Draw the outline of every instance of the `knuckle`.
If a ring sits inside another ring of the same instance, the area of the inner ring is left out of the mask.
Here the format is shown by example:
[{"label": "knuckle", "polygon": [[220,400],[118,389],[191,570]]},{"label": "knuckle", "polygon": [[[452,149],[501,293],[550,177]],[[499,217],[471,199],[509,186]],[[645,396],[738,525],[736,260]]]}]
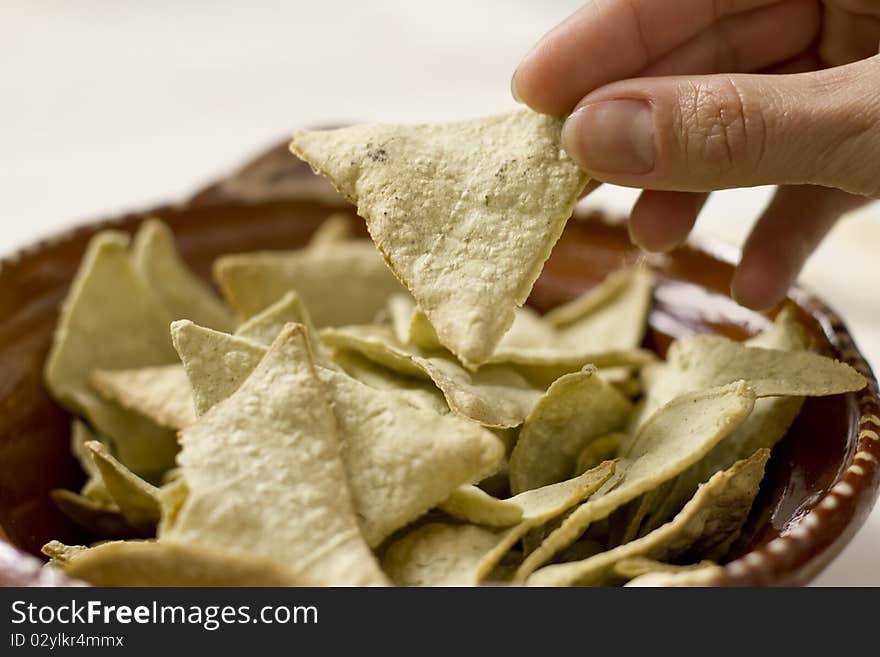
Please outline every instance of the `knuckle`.
[{"label": "knuckle", "polygon": [[679,146],[687,167],[722,182],[731,170],[758,165],[763,157],[766,130],[761,109],[758,105],[749,101],[733,77],[723,77],[693,81],[680,96],[678,121],[681,128],[678,132],[681,140]]}]

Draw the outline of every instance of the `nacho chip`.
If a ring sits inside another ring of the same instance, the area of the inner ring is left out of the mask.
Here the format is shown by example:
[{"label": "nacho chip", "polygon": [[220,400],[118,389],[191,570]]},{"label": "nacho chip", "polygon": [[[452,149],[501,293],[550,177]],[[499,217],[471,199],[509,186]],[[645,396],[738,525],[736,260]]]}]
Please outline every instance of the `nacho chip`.
[{"label": "nacho chip", "polygon": [[161,539],[170,531],[174,524],[183,505],[189,494],[189,489],[184,478],[181,476],[162,486],[158,492],[158,501],[160,509],[160,518],[156,532],[157,537]]},{"label": "nacho chip", "polygon": [[490,527],[508,527],[516,524],[522,520],[523,513],[522,508],[512,502],[495,498],[473,485],[464,485],[453,491],[450,495],[438,508],[454,518],[468,523]]},{"label": "nacho chip", "polygon": [[319,248],[284,252],[266,252],[224,256],[215,262],[214,273],[229,303],[243,319],[250,318],[278,300],[292,289],[296,291],[309,311],[316,327],[339,326],[371,322],[392,294],[404,291],[373,245],[365,239],[347,242],[325,244]]},{"label": "nacho chip", "polygon": [[127,538],[135,536],[144,536],[129,525],[117,506],[111,503],[98,501],[65,489],[53,489],[50,494],[51,498],[60,511],[77,525],[85,529],[92,535],[99,539],[110,539]]},{"label": "nacho chip", "polygon": [[618,467],[622,475],[621,481],[605,485],[593,497],[570,514],[560,526],[547,536],[538,549],[529,554],[517,573],[517,579],[523,580],[557,553],[578,539],[593,522],[608,517],[612,512],[676,476],[703,457],[713,447],[740,425],[752,410],[755,398],[751,389],[742,381],[726,386],[678,397],[658,411],[642,428],[629,452],[625,454]]},{"label": "nacho chip", "polygon": [[74,557],[89,549],[88,547],[79,545],[67,545],[56,540],[52,540],[42,546],[41,553],[50,558],[50,564],[54,566],[64,566]]},{"label": "nacho chip", "polygon": [[[283,295],[280,299],[246,321],[236,330],[235,335],[252,341],[268,347],[288,323],[294,323],[303,324],[308,330],[310,336],[315,333],[309,313],[299,296],[294,290]],[[314,351],[314,342],[312,346]]]},{"label": "nacho chip", "polygon": [[723,573],[723,568],[708,561],[692,566],[685,566],[667,570],[665,569],[647,573],[631,580],[624,586],[629,587],[705,587],[714,586]]},{"label": "nacho chip", "polygon": [[86,443],[98,439],[87,425],[78,419],[74,419],[71,423],[71,451],[82,469],[87,474],[87,479],[79,494],[101,503],[112,504],[112,499],[91,456],[90,450],[86,447]]},{"label": "nacho chip", "polygon": [[672,521],[644,537],[581,561],[550,565],[535,572],[528,578],[527,584],[537,586],[602,585],[619,582],[620,578],[615,572],[615,565],[622,560],[637,557],[647,557],[663,561],[693,554],[703,555],[711,559],[724,555],[744,524],[760,485],[769,451],[765,449],[757,452],[747,460],[737,462],[731,469],[714,474],[708,482],[700,487],[695,496]]},{"label": "nacho chip", "polygon": [[572,345],[585,352],[596,352],[632,349],[641,345],[647,325],[647,317],[652,297],[653,277],[647,267],[636,267],[616,272],[606,278],[604,282],[573,301],[548,312],[544,319],[559,331],[565,343]]},{"label": "nacho chip", "polygon": [[328,216],[318,227],[312,235],[308,244],[308,248],[313,249],[317,249],[329,244],[334,244],[347,241],[354,238],[354,232],[351,220],[349,215],[345,213],[335,213]]},{"label": "nacho chip", "polygon": [[321,368],[317,373],[325,386],[337,420],[342,448],[342,457],[353,502],[365,539],[369,545],[376,546],[392,533],[444,501],[459,486],[480,480],[496,470],[504,457],[504,447],[493,433],[476,424],[451,415],[442,415],[411,404],[406,398],[391,391],[378,391],[343,374]]},{"label": "nacho chip", "polygon": [[118,541],[101,544],[78,553],[65,564],[64,569],[68,576],[81,579],[99,587],[282,587],[311,586],[310,581],[288,566],[254,556],[228,552],[215,546],[146,541]]},{"label": "nacho chip", "polygon": [[185,371],[179,364],[166,365],[134,369],[116,370],[95,370],[88,379],[93,387],[107,399],[116,402],[125,409],[136,412],[148,418],[160,426],[175,430],[183,428],[193,423],[196,418],[194,404]]},{"label": "nacho chip", "polygon": [[666,563],[644,557],[632,557],[620,561],[615,564],[614,572],[621,577],[627,579],[633,579],[651,573],[662,573],[667,574],[680,573],[697,570],[715,565],[713,561],[705,560],[698,563],[685,565],[678,565]]},{"label": "nacho chip", "polygon": [[398,586],[476,586],[490,575],[515,544],[530,530],[547,522],[590,496],[611,477],[614,471],[614,462],[608,462],[579,477],[546,487],[525,492],[508,500],[522,509],[522,522],[507,530],[493,530],[471,525],[450,525],[434,523],[415,529],[393,543],[384,554],[383,568]]},{"label": "nacho chip", "polygon": [[622,439],[625,434],[618,432],[613,432],[594,439],[581,450],[577,457],[575,469],[572,475],[576,476],[596,466],[603,461],[612,459],[617,456]]},{"label": "nacho chip", "polygon": [[675,341],[668,350],[666,363],[655,374],[647,387],[648,393],[645,405],[638,421],[643,422],[658,408],[671,398],[684,393],[727,384],[739,380],[747,381],[758,397],[781,396],[823,396],[859,390],[867,384],[865,378],[844,363],[814,353],[803,351],[788,351],[747,345],[716,335],[699,335]]},{"label": "nacho chip", "polygon": [[110,437],[121,461],[142,477],[155,478],[172,465],[177,446],[173,433],[99,396],[87,382],[92,371],[146,367],[174,362],[176,358],[168,334],[171,317],[152,291],[134,270],[127,251],[128,239],[124,234],[106,231],[95,236],[91,241],[61,312],[61,316],[45,369],[46,384],[54,398],[71,411],[86,418],[97,432]]},{"label": "nacho chip", "polygon": [[509,469],[511,490],[514,494],[558,482],[572,475],[579,453],[593,441],[623,426],[632,408],[632,404],[612,386],[596,375],[596,368],[588,366],[578,373],[566,375],[554,382],[537,403],[526,418],[511,456]]},{"label": "nacho chip", "polygon": [[485,366],[474,372],[467,370],[452,357],[440,354],[427,354],[415,348],[404,346],[397,342],[389,329],[381,326],[359,326],[324,330],[320,331],[322,340],[333,348],[354,350],[373,361],[405,375],[431,379],[443,393],[450,408],[454,412],[489,427],[508,428],[520,425],[543,393],[514,370],[503,366]]},{"label": "nacho chip", "polygon": [[399,394],[406,397],[414,404],[434,411],[440,414],[448,414],[450,410],[441,391],[431,382],[408,377],[378,364],[353,351],[336,351],[333,357],[333,362],[347,374],[356,380],[378,390],[394,390]]},{"label": "nacho chip", "polygon": [[193,274],[178,252],[172,231],[158,219],[149,219],[142,223],[135,237],[132,252],[132,261],[135,268],[154,291],[173,319],[188,319],[217,330],[229,331],[234,328],[235,322],[231,311],[215,294],[209,286]]},{"label": "nacho chip", "polygon": [[173,340],[191,387],[191,394],[197,415],[201,415],[218,403],[229,397],[237,390],[266,354],[266,347],[247,339],[201,327],[187,320],[173,322],[171,330]]},{"label": "nacho chip", "polygon": [[280,334],[262,361],[232,396],[218,404],[182,434],[182,449],[178,459],[190,492],[172,526],[164,533],[163,540],[199,544],[220,544],[230,550],[259,555],[297,569],[316,582],[338,585],[382,585],[386,580],[362,536],[354,510],[340,451],[337,424],[314,366],[302,325],[290,325]]},{"label": "nacho chip", "polygon": [[485,362],[512,323],[515,311],[526,299],[586,183],[586,177],[560,147],[561,120],[525,110],[483,119],[428,126],[357,126],[331,131],[298,132],[293,138],[291,150],[332,181],[335,187],[358,207],[377,246],[429,318],[441,341],[469,367]]},{"label": "nacho chip", "polygon": [[140,532],[147,533],[153,531],[160,517],[159,496],[159,489],[144,481],[111,456],[105,446],[97,441],[89,441],[86,445],[109,493],[119,510],[130,525]]}]

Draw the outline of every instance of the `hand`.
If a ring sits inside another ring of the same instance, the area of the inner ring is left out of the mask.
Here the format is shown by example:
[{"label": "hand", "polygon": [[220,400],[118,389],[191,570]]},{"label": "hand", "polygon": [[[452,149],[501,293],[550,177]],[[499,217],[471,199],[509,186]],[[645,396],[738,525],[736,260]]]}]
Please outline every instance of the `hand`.
[{"label": "hand", "polygon": [[545,36],[521,63],[512,80],[513,95],[537,111],[559,115],[571,113],[562,132],[567,151],[597,180],[644,189],[632,212],[629,229],[634,242],[651,251],[669,250],[686,239],[710,190],[767,184],[782,185],[749,236],[732,283],[732,296],[745,305],[765,309],[782,299],[808,257],[842,214],[880,195],[880,17],[878,0],[649,0],[593,0]]}]

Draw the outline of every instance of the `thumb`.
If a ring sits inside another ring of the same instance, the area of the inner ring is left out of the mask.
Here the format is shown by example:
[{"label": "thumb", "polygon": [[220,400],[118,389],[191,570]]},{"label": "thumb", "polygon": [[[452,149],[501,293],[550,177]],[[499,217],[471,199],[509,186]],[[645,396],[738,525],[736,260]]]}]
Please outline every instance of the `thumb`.
[{"label": "thumb", "polygon": [[699,191],[769,184],[818,184],[872,197],[880,196],[880,66],[879,56],[845,66],[797,75],[719,75],[633,79],[607,85],[587,95],[566,122],[563,132],[564,147],[594,179],[644,189]]}]

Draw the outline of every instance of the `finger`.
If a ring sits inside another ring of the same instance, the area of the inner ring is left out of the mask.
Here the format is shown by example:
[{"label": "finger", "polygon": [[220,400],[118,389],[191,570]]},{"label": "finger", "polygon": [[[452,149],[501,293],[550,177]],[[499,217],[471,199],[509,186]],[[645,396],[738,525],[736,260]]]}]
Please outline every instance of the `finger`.
[{"label": "finger", "polygon": [[780,188],[750,234],[743,249],[741,260],[735,272],[731,287],[732,297],[743,305],[758,309],[765,309],[773,306],[784,298],[790,286],[794,283],[806,260],[843,214],[866,203],[867,199],[837,190],[812,186],[793,186]]},{"label": "finger", "polygon": [[674,192],[647,190],[642,192],[632,210],[628,225],[631,241],[646,251],[655,252],[669,251],[683,243],[692,229],[699,213],[708,198],[708,193]]},{"label": "finger", "polygon": [[776,4],[725,18],[713,24],[701,33],[653,63],[640,73],[640,77],[731,72],[752,72],[791,59],[808,48],[817,36],[821,17],[818,5],[811,0],[785,0]]},{"label": "finger", "polygon": [[779,0],[728,0],[724,2],[701,0],[597,0],[586,4],[541,39],[523,60],[514,74],[511,85],[514,96],[537,111],[557,115],[566,113],[587,93],[609,82],[634,76],[652,62],[701,32],[721,18],[774,3]]},{"label": "finger", "polygon": [[562,137],[565,148],[593,178],[632,187],[681,191],[700,191],[767,184],[819,184],[869,196],[880,196],[880,160],[875,156],[880,149],[880,56],[857,63],[817,72],[783,76],[753,75],[726,75],[635,79],[610,84],[587,96],[565,124]]},{"label": "finger", "polygon": [[830,3],[825,8],[822,37],[819,47],[820,56],[827,65],[840,65],[860,60],[877,54],[880,41],[880,4],[873,0],[868,7],[866,2],[864,6],[842,9]]},{"label": "finger", "polygon": [[800,54],[788,60],[766,68],[760,72],[765,74],[784,75],[815,71],[824,67],[824,65],[815,51],[811,50]]}]

